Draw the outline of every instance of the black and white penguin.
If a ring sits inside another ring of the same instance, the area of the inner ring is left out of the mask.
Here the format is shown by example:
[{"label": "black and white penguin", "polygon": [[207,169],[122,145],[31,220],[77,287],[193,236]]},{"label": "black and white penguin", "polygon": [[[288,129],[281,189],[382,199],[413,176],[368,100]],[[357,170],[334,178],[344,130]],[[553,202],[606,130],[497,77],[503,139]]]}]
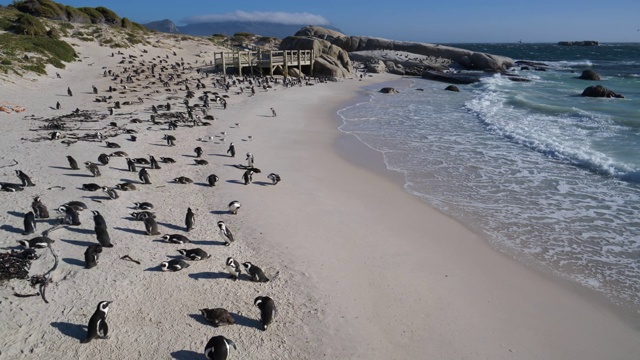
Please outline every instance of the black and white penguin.
[{"label": "black and white penguin", "polygon": [[50,133],[50,140],[58,140],[60,139],[62,134],[60,132],[56,131]]},{"label": "black and white penguin", "polygon": [[186,236],[179,234],[167,234],[163,236],[164,240],[171,243],[181,244],[185,244],[190,242],[190,241]]},{"label": "black and white penguin", "polygon": [[103,216],[96,210],[92,211],[93,215],[94,225],[94,229],[98,243],[103,247],[109,248],[113,247],[110,241],[110,237],[108,231],[106,222]]},{"label": "black and white penguin", "polygon": [[235,147],[233,142],[231,142],[227,151],[227,155],[228,153],[231,157],[235,157],[236,152]]},{"label": "black and white penguin", "polygon": [[218,220],[217,225],[219,229],[219,233],[221,237],[225,242],[225,246],[229,246],[233,241],[234,243],[234,238],[231,231],[226,225],[223,221],[219,221]]},{"label": "black and white penguin", "polygon": [[111,199],[118,199],[119,197],[119,195],[115,189],[105,186],[103,188],[102,186],[102,191]]},{"label": "black and white penguin", "polygon": [[213,174],[212,174],[207,177],[207,181],[210,187],[211,185],[211,187],[215,186],[216,182],[220,181],[219,180],[219,178],[217,175]]},{"label": "black and white penguin", "polygon": [[71,87],[68,87],[67,92],[68,96],[71,96],[69,97],[73,96],[73,94],[70,88]]},{"label": "black and white penguin", "polygon": [[160,160],[164,163],[174,163],[176,162],[173,158],[167,157],[160,157]]},{"label": "black and white penguin", "polygon": [[91,317],[87,329],[87,335],[85,339],[80,342],[82,343],[87,343],[94,339],[108,339],[108,326],[106,321],[107,315],[111,301],[100,301],[94,313]]},{"label": "black and white penguin", "polygon": [[203,153],[203,149],[200,147],[196,147],[194,150],[195,154],[196,152],[196,157],[199,158],[201,157]]},{"label": "black and white penguin", "polygon": [[228,207],[231,214],[237,215],[237,213],[239,209],[241,206],[240,202],[236,200],[234,200],[228,204]]},{"label": "black and white penguin", "polygon": [[145,226],[146,234],[149,235],[160,235],[159,231],[158,233],[157,223],[155,220],[155,216],[151,217],[144,217],[143,221]]},{"label": "black and white penguin", "polygon": [[152,184],[151,181],[150,176],[148,172],[145,168],[142,168],[138,173],[140,181],[141,181],[145,184]]},{"label": "black and white penguin", "polygon": [[261,268],[258,267],[249,262],[244,262],[243,265],[253,281],[258,282],[268,282],[269,280],[264,273]]},{"label": "black and white penguin", "polygon": [[58,211],[64,213],[64,215],[60,222],[63,224],[77,226],[81,225],[81,224],[78,211],[73,207],[71,206],[63,205],[58,208]]},{"label": "black and white penguin", "polygon": [[136,164],[141,165],[150,165],[150,161],[145,158],[135,158],[131,160]]},{"label": "black and white penguin", "polygon": [[101,190],[102,188],[102,186],[95,183],[88,183],[82,185],[82,190],[89,191],[94,191]]},{"label": "black and white penguin", "polygon": [[152,204],[149,202],[136,202],[134,203],[134,207],[135,209],[144,210],[149,210],[154,208],[153,204]]},{"label": "black and white penguin", "polygon": [[91,172],[94,177],[98,177],[101,176],[101,173],[97,165],[89,161],[88,160],[85,164],[86,168]]},{"label": "black and white penguin", "polygon": [[143,221],[147,218],[151,218],[155,219],[156,218],[155,214],[149,211],[141,211],[139,212],[134,212],[130,214],[135,220]]},{"label": "black and white penguin", "polygon": [[103,153],[99,155],[98,160],[102,165],[108,165],[109,163],[109,156],[106,154]]},{"label": "black and white penguin", "polygon": [[122,151],[117,151],[112,153],[108,156],[113,157],[126,157],[129,155],[126,152]]},{"label": "black and white penguin", "polygon": [[241,268],[239,263],[234,259],[232,257],[228,257],[226,261],[226,268],[229,274],[230,274],[230,278],[234,280],[235,281],[237,281],[241,273]]},{"label": "black and white penguin", "polygon": [[213,324],[214,328],[215,327],[230,325],[235,324],[235,320],[231,314],[226,309],[222,308],[215,308],[211,309],[199,309],[204,318]]},{"label": "black and white penguin", "polygon": [[34,212],[33,211],[29,211],[29,212],[25,214],[23,221],[24,227],[24,231],[21,235],[26,235],[34,233],[36,229],[35,216]]},{"label": "black and white penguin", "polygon": [[153,156],[149,155],[150,168],[153,169],[161,169],[157,161]]},{"label": "black and white penguin", "polygon": [[79,170],[79,167],[77,161],[71,156],[66,156],[69,163],[70,168],[73,170]]},{"label": "black and white penguin", "polygon": [[270,173],[267,177],[271,180],[273,185],[276,185],[279,181],[280,183],[281,179],[279,175],[274,173]]},{"label": "black and white penguin", "polygon": [[228,339],[221,335],[210,338],[205,347],[204,354],[208,360],[227,360],[230,350],[231,345],[236,351],[237,349],[235,344],[232,340]]},{"label": "black and white penguin", "polygon": [[190,266],[188,263],[181,259],[173,259],[171,260],[162,262],[160,266],[162,271],[179,271],[186,268]]},{"label": "black and white penguin", "polygon": [[[88,209],[88,207],[84,202],[78,201],[71,201],[64,204],[62,205],[71,207],[75,210],[78,211],[82,211]],[[64,212],[64,210],[61,210],[61,212]]]},{"label": "black and white penguin", "polygon": [[188,208],[185,218],[185,223],[186,231],[188,232],[192,230],[194,225],[195,225],[195,216],[191,208]]},{"label": "black and white penguin", "polygon": [[86,248],[84,255],[85,261],[85,267],[86,269],[90,269],[98,265],[99,259],[99,254],[103,251],[103,247],[99,245],[91,245]]},{"label": "black and white penguin", "polygon": [[55,109],[56,107],[56,111],[57,110],[61,109],[61,105],[60,102],[56,102]]},{"label": "black and white penguin", "polygon": [[92,85],[92,88],[93,94],[98,94],[98,90],[96,86],[94,85]]},{"label": "black and white penguin", "polygon": [[176,139],[173,135],[169,135],[165,134],[163,139],[166,140],[168,146],[175,146],[175,143]]},{"label": "black and white penguin", "polygon": [[196,165],[208,165],[208,161],[203,159],[195,159],[194,161]]},{"label": "black and white penguin", "polygon": [[263,331],[267,330],[268,325],[270,325],[274,318],[277,310],[274,301],[270,297],[266,296],[259,296],[255,298],[254,303],[260,310],[260,319],[263,327]]},{"label": "black and white penguin", "polygon": [[252,176],[254,173],[254,171],[252,170],[246,170],[243,175],[242,178],[244,182],[244,185],[247,185],[251,183],[252,181]]},{"label": "black and white penguin", "polygon": [[48,209],[45,204],[43,204],[40,197],[36,196],[34,198],[31,206],[35,216],[35,218],[46,219],[44,218],[49,218],[50,216]]},{"label": "black and white penguin", "polygon": [[193,180],[187,177],[181,176],[179,177],[174,179],[175,182],[182,184],[189,184],[193,183]]},{"label": "black and white penguin", "polygon": [[127,163],[128,171],[132,172],[136,172],[137,171],[135,163],[129,158],[126,158]]},{"label": "black and white penguin", "polygon": [[129,140],[133,142],[136,142],[137,140],[137,136],[133,135],[130,135],[130,139]]},{"label": "black and white penguin", "polygon": [[31,181],[30,177],[20,170],[15,170],[16,174],[21,181],[23,187],[28,187],[35,186],[35,184]]},{"label": "black and white penguin", "polygon": [[115,189],[116,188],[123,191],[133,191],[137,190],[136,186],[134,184],[130,183],[122,183],[115,185]]},{"label": "black and white penguin", "polygon": [[6,183],[1,183],[0,186],[0,190],[7,192],[12,192],[23,191],[24,189],[25,188],[18,184]]},{"label": "black and white penguin", "polygon": [[105,141],[105,144],[107,148],[119,148],[122,147],[118,144],[113,142],[109,142]]},{"label": "black and white penguin", "polygon": [[18,243],[27,249],[44,248],[48,247],[50,244],[54,243],[54,240],[49,238],[50,237],[43,236],[39,236],[28,240],[19,240]]},{"label": "black and white penguin", "polygon": [[188,259],[193,261],[197,261],[207,259],[211,257],[212,256],[205,251],[199,248],[195,248],[193,249],[182,249],[176,250],[186,259]]},{"label": "black and white penguin", "polygon": [[249,168],[254,167],[254,157],[249,151],[246,155],[247,165]]}]

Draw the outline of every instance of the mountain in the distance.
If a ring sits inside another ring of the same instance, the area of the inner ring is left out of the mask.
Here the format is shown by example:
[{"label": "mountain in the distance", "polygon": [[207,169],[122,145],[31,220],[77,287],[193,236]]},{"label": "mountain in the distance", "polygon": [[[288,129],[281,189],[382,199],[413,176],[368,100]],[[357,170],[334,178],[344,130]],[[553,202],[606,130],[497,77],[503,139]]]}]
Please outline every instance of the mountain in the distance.
[{"label": "mountain in the distance", "polygon": [[[295,25],[264,22],[230,21],[203,23],[196,23],[183,26],[177,26],[170,20],[162,20],[149,23],[143,25],[153,30],[162,32],[177,33],[198,36],[210,36],[214,34],[222,34],[230,36],[240,32],[243,32],[282,39],[293,35],[305,25],[299,24]],[[322,26],[326,28],[338,31],[341,31],[331,26]]]}]

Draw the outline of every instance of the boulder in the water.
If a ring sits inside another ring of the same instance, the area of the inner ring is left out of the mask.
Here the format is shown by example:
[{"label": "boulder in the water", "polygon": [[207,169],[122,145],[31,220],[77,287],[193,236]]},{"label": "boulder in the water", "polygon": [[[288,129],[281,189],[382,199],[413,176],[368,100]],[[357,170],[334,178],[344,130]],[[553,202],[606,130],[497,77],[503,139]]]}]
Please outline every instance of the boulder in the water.
[{"label": "boulder in the water", "polygon": [[457,86],[453,85],[448,85],[450,86],[447,86],[444,90],[448,91],[459,92],[460,92],[459,88]]},{"label": "boulder in the water", "polygon": [[600,85],[591,86],[586,88],[580,96],[592,97],[596,97],[617,98],[624,98],[624,96],[620,94],[614,92]]},{"label": "boulder in the water", "polygon": [[390,94],[395,94],[400,93],[394,88],[390,87],[387,87],[380,89],[379,93]]},{"label": "boulder in the water", "polygon": [[595,71],[591,70],[584,70],[580,76],[577,78],[587,80],[593,80],[597,81],[601,80],[600,76]]}]

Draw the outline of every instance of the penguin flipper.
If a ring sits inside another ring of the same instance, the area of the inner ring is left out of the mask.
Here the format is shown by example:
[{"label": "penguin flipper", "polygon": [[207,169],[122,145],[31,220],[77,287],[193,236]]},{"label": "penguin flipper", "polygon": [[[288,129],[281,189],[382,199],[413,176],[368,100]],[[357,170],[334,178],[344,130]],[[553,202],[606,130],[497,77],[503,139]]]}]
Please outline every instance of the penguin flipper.
[{"label": "penguin flipper", "polygon": [[234,349],[237,350],[237,346],[236,345],[232,340],[228,339],[226,339],[228,344],[231,346],[233,346]]},{"label": "penguin flipper", "polygon": [[104,339],[108,339],[109,338],[108,333],[108,327],[107,322],[103,320],[104,321],[100,321],[98,328],[100,336],[100,338]]}]

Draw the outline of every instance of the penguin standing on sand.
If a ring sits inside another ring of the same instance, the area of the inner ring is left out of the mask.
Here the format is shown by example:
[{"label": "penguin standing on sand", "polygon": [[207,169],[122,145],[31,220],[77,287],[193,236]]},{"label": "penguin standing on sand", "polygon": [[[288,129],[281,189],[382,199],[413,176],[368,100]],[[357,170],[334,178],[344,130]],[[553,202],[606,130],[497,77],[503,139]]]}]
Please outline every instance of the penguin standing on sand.
[{"label": "penguin standing on sand", "polygon": [[112,188],[105,186],[103,188],[102,186],[102,190],[111,200],[120,198],[116,190]]},{"label": "penguin standing on sand", "polygon": [[43,219],[51,217],[50,216],[47,207],[42,202],[40,196],[33,197],[34,198],[31,206],[35,216],[35,218],[39,218]]},{"label": "penguin standing on sand", "polygon": [[230,274],[230,278],[234,280],[235,281],[237,281],[241,273],[241,268],[239,263],[234,259],[232,257],[228,257],[226,261],[226,268],[229,274]]},{"label": "penguin standing on sand", "polygon": [[77,226],[81,225],[81,224],[78,211],[71,206],[67,206],[63,205],[58,208],[58,211],[63,212],[65,214],[61,221],[62,224]]},{"label": "penguin standing on sand", "polygon": [[150,176],[146,169],[144,168],[142,168],[139,172],[139,179],[145,184],[151,184]]},{"label": "penguin standing on sand", "polygon": [[254,173],[254,171],[252,170],[246,170],[243,175],[242,177],[244,182],[244,185],[248,185],[248,184],[252,183],[252,176]]},{"label": "penguin standing on sand", "polygon": [[144,218],[144,223],[147,236],[148,235],[160,235],[159,231],[158,233],[157,223],[153,217],[149,216]]},{"label": "penguin standing on sand", "polygon": [[161,169],[157,161],[154,157],[154,156],[149,155],[150,168],[153,169]]},{"label": "penguin standing on sand", "polygon": [[231,157],[235,157],[235,153],[236,153],[234,144],[231,142],[227,151],[227,155],[228,153]]},{"label": "penguin standing on sand", "polygon": [[61,108],[61,104],[58,102],[56,102],[56,107],[55,105],[57,111],[58,110]]},{"label": "penguin standing on sand", "polygon": [[221,335],[219,335],[211,338],[207,343],[205,347],[204,354],[208,360],[227,360],[230,350],[230,346],[237,350],[236,344],[232,340],[228,339]]},{"label": "penguin standing on sand", "polygon": [[194,150],[195,154],[196,152],[196,157],[199,158],[202,156],[203,152],[202,148],[200,147],[196,147]]},{"label": "penguin standing on sand", "polygon": [[34,233],[36,229],[35,216],[34,212],[30,211],[30,212],[26,213],[23,220],[24,227],[24,231],[21,235],[26,235]]},{"label": "penguin standing on sand", "polygon": [[108,339],[108,326],[106,321],[107,315],[111,301],[100,301],[94,313],[91,317],[87,329],[87,335],[85,339],[80,342],[87,343],[96,338],[103,339]]},{"label": "penguin standing on sand", "polygon": [[253,281],[258,282],[269,282],[269,280],[262,270],[262,269],[256,266],[249,262],[244,262],[243,265]]},{"label": "penguin standing on sand", "polygon": [[84,255],[85,261],[85,267],[86,269],[90,269],[96,266],[97,266],[99,259],[99,255],[102,251],[103,250],[102,246],[98,245],[91,245],[86,248]]},{"label": "penguin standing on sand", "polygon": [[92,211],[93,215],[94,225],[94,229],[96,234],[97,240],[101,246],[109,248],[113,247],[110,241],[110,237],[108,233],[107,226],[106,222],[103,216],[96,210]]},{"label": "penguin standing on sand", "polygon": [[101,176],[101,173],[97,165],[89,161],[88,160],[85,164],[86,168],[91,172],[94,177],[98,177]]},{"label": "penguin standing on sand", "polygon": [[131,160],[133,159],[127,157],[126,159],[128,168],[128,171],[132,172],[136,172],[137,171],[135,163]]},{"label": "penguin standing on sand", "polygon": [[219,233],[221,237],[225,242],[225,246],[229,246],[234,240],[233,234],[223,221],[219,221],[218,220],[217,225],[219,229]]},{"label": "penguin standing on sand", "polygon": [[31,181],[30,177],[20,170],[15,170],[16,174],[21,181],[22,182],[22,186],[26,187],[35,186],[35,184]]},{"label": "penguin standing on sand", "polygon": [[276,309],[274,301],[270,297],[266,296],[259,296],[255,298],[254,303],[260,310],[261,316],[260,314],[260,319],[263,327],[263,331],[267,330],[268,325],[270,325],[274,318],[276,313]]},{"label": "penguin standing on sand", "polygon": [[186,231],[188,232],[192,230],[194,225],[195,225],[195,216],[191,208],[188,208],[185,219],[185,223]]},{"label": "penguin standing on sand", "polygon": [[79,167],[76,160],[71,156],[67,156],[67,159],[69,163],[70,168],[73,170],[79,170]]},{"label": "penguin standing on sand", "polygon": [[254,167],[254,157],[249,151],[246,155],[247,164],[249,165],[246,165],[250,168]]},{"label": "penguin standing on sand", "polygon": [[237,213],[241,205],[239,201],[234,200],[228,204],[228,207],[231,214],[237,215]]},{"label": "penguin standing on sand", "polygon": [[174,136],[170,135],[165,135],[164,138],[166,141],[168,146],[175,146],[175,144],[176,138]]},{"label": "penguin standing on sand", "polygon": [[103,153],[99,155],[98,160],[102,165],[108,165],[109,163],[109,156],[106,154]]},{"label": "penguin standing on sand", "polygon": [[210,187],[211,185],[211,187],[215,186],[216,182],[220,181],[219,180],[219,178],[217,175],[213,174],[212,174],[207,177],[207,181]]},{"label": "penguin standing on sand", "polygon": [[67,92],[68,96],[72,97],[73,96],[72,89],[71,91],[70,87],[68,87]]}]

